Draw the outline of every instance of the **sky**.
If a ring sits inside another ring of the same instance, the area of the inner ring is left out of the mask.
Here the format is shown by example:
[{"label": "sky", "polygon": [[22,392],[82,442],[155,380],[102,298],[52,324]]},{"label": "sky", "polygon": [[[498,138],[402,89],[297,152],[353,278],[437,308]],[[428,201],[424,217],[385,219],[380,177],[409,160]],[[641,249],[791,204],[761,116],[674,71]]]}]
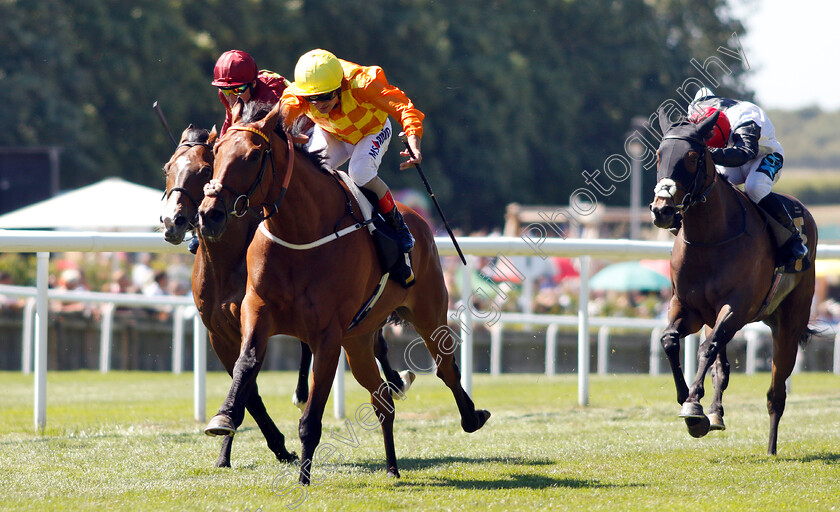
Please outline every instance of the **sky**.
[{"label": "sky", "polygon": [[756,103],[765,108],[792,110],[815,105],[827,111],[840,110],[840,64],[836,53],[840,50],[840,0],[729,0],[733,13],[742,20],[748,31],[746,35],[739,37],[752,72],[748,74],[747,83],[756,93]]}]

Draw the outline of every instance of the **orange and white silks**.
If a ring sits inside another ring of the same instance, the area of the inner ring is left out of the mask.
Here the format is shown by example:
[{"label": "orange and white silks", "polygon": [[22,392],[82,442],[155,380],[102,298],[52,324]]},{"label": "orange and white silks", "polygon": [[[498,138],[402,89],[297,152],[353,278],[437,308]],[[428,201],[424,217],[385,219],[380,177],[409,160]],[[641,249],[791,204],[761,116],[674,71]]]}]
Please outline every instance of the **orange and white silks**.
[{"label": "orange and white silks", "polygon": [[377,133],[381,130],[389,115],[399,121],[405,133],[422,137],[424,114],[417,109],[403,91],[389,84],[382,69],[377,66],[363,66],[339,59],[345,74],[341,84],[341,95],[339,105],[327,114],[322,114],[303,97],[297,96],[289,88],[285,91],[281,99],[283,113],[287,124],[291,125],[300,115],[305,115],[320,127],[340,140],[354,145],[365,136]]}]

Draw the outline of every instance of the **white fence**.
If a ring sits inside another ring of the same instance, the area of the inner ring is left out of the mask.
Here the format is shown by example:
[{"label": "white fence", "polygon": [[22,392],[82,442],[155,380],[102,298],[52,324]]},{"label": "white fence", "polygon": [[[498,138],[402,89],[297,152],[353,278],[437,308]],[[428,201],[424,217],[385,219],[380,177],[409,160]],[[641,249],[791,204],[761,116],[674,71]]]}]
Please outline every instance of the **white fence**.
[{"label": "white fence", "polygon": [[[613,326],[634,327],[625,323],[634,319],[591,319],[586,308],[589,297],[588,279],[591,258],[619,260],[668,258],[672,243],[668,242],[648,242],[625,240],[546,239],[538,242],[514,237],[496,237],[468,238],[459,239],[459,245],[466,254],[473,256],[560,256],[580,258],[580,304],[577,316],[531,315],[517,317],[509,313],[502,315],[501,322],[539,323],[547,326],[546,371],[553,373],[555,352],[553,339],[558,325],[577,324],[578,330],[578,400],[580,405],[588,405],[589,351],[590,326],[602,326],[615,322]],[[165,242],[159,233],[104,233],[82,232],[16,231],[0,230],[0,252],[37,253],[37,285],[35,295],[35,347],[34,352],[35,394],[34,421],[36,429],[44,429],[46,422],[46,365],[47,315],[39,312],[47,312],[48,298],[81,300],[76,293],[64,298],[55,291],[47,291],[49,252],[137,252],[186,253],[186,245],[174,246]],[[194,358],[195,419],[204,422],[205,408],[206,331],[200,321],[196,321]],[[473,314],[470,308],[461,308],[461,357],[462,383],[468,394],[472,392]],[[129,304],[138,299],[144,304],[162,304],[169,299],[128,297],[115,294],[111,297],[90,297],[86,299],[100,302]],[[336,380],[335,416],[344,417],[343,374],[344,364],[340,364]],[[438,236],[435,240],[441,255],[456,255],[452,240]],[[469,304],[472,298],[470,272],[463,272],[462,303]],[[819,245],[819,257],[840,258],[840,246]],[[494,348],[491,340],[491,373],[499,368],[501,343],[497,340]],[[652,331],[663,326],[661,321],[635,320],[646,324],[638,326]],[[835,340],[835,372],[840,368],[838,345]],[[178,297],[172,304],[185,306]],[[472,267],[474,258],[467,256],[468,265]],[[686,345],[686,354],[694,353]],[[686,373],[690,362],[687,358]]]}]

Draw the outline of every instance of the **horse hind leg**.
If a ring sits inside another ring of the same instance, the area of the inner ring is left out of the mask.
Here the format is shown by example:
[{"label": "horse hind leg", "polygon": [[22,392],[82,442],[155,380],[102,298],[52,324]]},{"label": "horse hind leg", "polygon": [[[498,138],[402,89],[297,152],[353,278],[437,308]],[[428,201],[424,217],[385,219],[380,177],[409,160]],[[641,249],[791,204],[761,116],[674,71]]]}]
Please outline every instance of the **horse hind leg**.
[{"label": "horse hind leg", "polygon": [[726,354],[725,345],[719,352],[716,360],[711,369],[711,373],[715,391],[712,404],[710,404],[708,416],[711,430],[726,430],[723,418],[724,414],[724,409],[722,405],[722,399],[723,393],[728,386],[730,373],[730,366]]},{"label": "horse hind leg", "polygon": [[489,411],[481,409],[476,409],[474,403],[461,385],[460,381],[461,375],[458,367],[454,359],[454,353],[461,340],[443,320],[436,328],[430,329],[415,324],[415,327],[422,338],[435,364],[437,376],[449,387],[452,392],[461,416],[461,425],[464,431],[470,433],[476,431],[482,427],[491,416]]},{"label": "horse hind leg", "polygon": [[301,453],[301,464],[299,478],[299,483],[303,485],[309,485],[311,480],[312,460],[322,434],[322,418],[336,372],[340,354],[340,331],[331,332],[310,340],[313,351],[313,381],[306,407],[299,421],[299,434],[302,446]]},{"label": "horse hind leg", "polygon": [[381,328],[375,335],[374,346],[374,354],[381,367],[383,373],[391,391],[391,395],[393,399],[404,399],[407,392],[415,380],[416,376],[411,370],[405,370],[398,372],[393,369],[388,358],[388,344]]},{"label": "horse hind leg", "polygon": [[[799,342],[803,334],[797,335],[797,331],[778,329],[773,329],[773,340],[774,344],[770,387],[767,393],[767,407],[770,423],[767,455],[776,455],[777,451],[778,427],[785,409],[786,399],[786,382],[792,373],[796,360]],[[807,326],[801,330],[807,332]]]},{"label": "horse hind leg", "polygon": [[300,340],[301,351],[301,355],[297,385],[292,397],[292,402],[301,412],[305,409],[309,393],[309,375],[312,358],[312,353],[308,345],[304,342]]},{"label": "horse hind leg", "polygon": [[804,345],[814,332],[808,326],[811,303],[814,291],[814,273],[806,273],[803,279],[777,309],[773,317],[766,322],[771,328],[773,335],[773,354],[771,378],[771,384],[767,394],[767,407],[770,418],[770,427],[768,445],[768,455],[776,455],[777,449],[778,427],[785,408],[786,398],[786,382],[792,373],[800,345]]}]

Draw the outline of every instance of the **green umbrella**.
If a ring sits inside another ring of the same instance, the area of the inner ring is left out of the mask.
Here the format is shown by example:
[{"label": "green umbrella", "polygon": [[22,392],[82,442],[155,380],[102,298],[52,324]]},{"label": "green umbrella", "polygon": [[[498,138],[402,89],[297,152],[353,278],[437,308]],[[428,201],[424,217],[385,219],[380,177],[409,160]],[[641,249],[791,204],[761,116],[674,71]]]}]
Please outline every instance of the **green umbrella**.
[{"label": "green umbrella", "polygon": [[638,262],[633,261],[613,264],[602,269],[589,280],[589,287],[594,290],[641,291],[658,291],[664,288],[670,288],[671,284],[668,278],[657,272],[643,266]]}]

